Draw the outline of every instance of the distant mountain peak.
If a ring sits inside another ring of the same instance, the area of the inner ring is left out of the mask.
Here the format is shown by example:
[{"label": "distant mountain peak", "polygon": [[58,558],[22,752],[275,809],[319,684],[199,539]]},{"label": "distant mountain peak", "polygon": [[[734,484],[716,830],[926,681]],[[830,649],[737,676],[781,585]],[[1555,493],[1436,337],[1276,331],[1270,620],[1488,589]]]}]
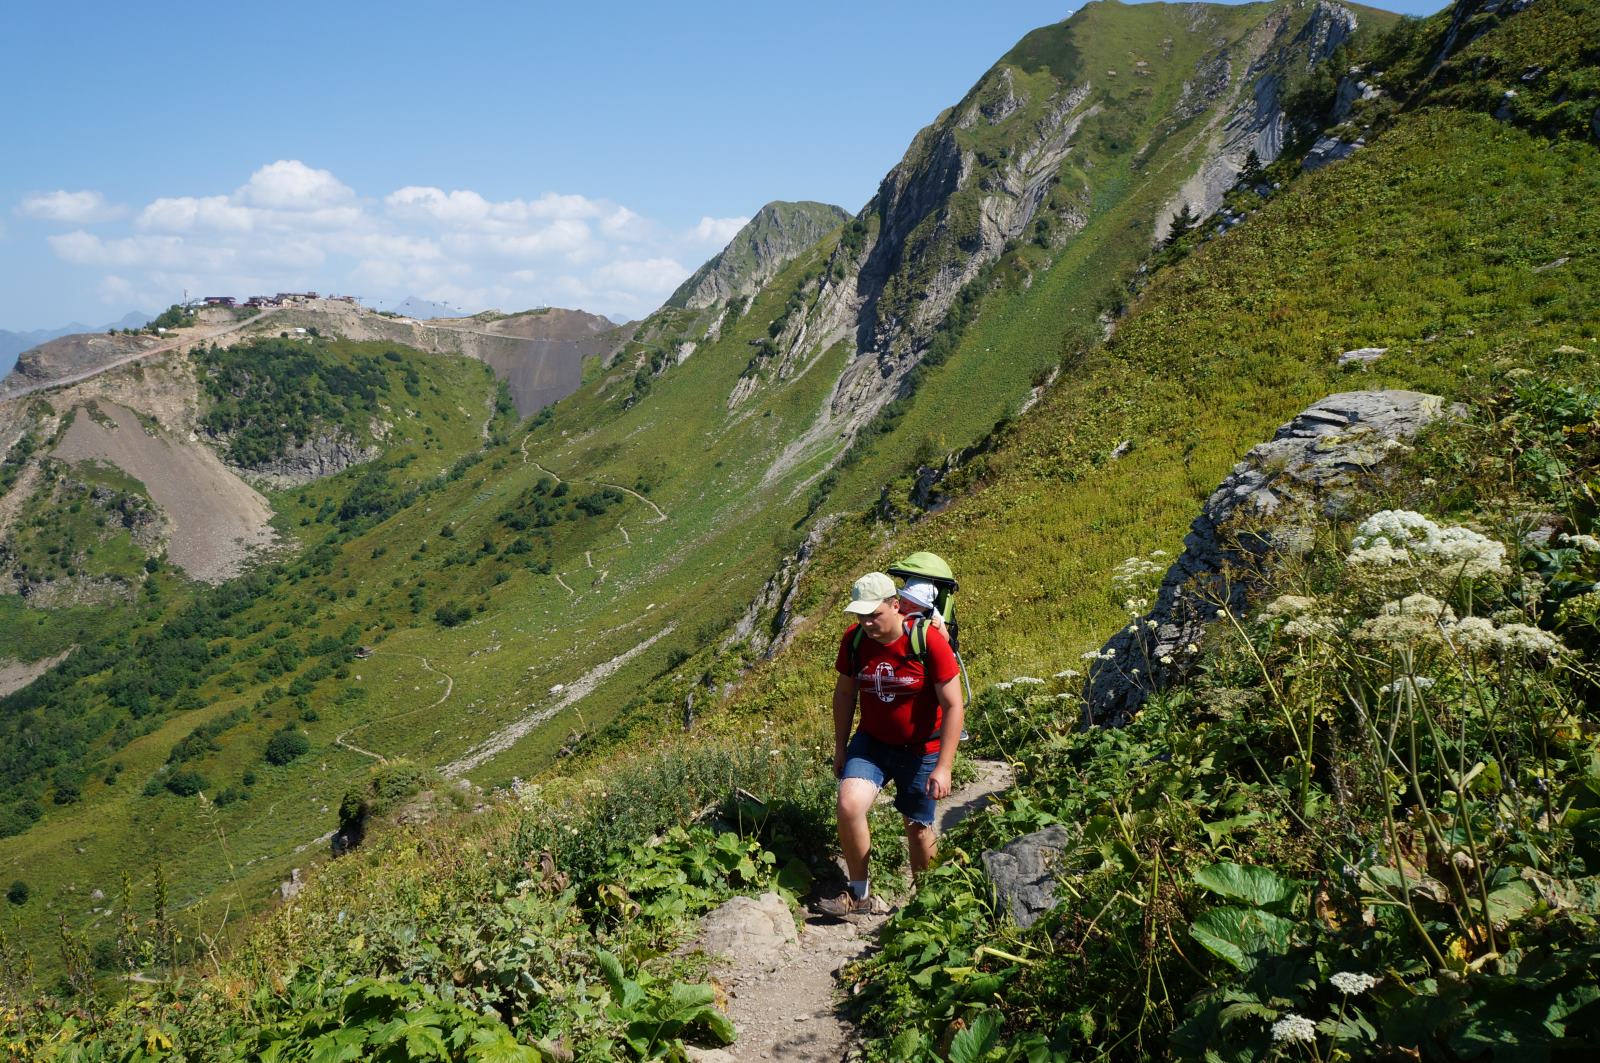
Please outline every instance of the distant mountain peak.
[{"label": "distant mountain peak", "polygon": [[850,215],[838,206],[808,201],[793,202],[776,201],[765,204],[719,253],[703,265],[670,296],[665,305],[699,310],[738,295],[752,295],[792,260],[849,219]]}]

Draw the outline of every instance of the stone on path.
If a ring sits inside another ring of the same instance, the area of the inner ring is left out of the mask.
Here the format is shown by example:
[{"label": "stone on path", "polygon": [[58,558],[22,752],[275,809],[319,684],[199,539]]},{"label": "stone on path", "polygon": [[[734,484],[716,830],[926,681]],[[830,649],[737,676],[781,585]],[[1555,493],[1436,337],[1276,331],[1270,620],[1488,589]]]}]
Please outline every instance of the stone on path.
[{"label": "stone on path", "polygon": [[798,933],[794,919],[787,905],[777,893],[767,892],[756,898],[742,896],[731,899],[704,917],[702,924],[701,947],[708,955],[729,957],[744,965],[763,965],[777,962],[798,946]]}]

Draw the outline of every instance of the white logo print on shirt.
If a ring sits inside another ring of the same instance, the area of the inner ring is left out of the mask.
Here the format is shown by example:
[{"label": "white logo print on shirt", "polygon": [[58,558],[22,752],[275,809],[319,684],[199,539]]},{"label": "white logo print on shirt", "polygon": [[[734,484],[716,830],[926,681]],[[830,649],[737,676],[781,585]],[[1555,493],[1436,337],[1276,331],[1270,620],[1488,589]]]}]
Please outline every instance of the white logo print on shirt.
[{"label": "white logo print on shirt", "polygon": [[893,703],[902,691],[914,688],[919,685],[919,678],[915,676],[897,676],[890,661],[879,661],[872,672],[858,675],[858,682],[884,703]]}]

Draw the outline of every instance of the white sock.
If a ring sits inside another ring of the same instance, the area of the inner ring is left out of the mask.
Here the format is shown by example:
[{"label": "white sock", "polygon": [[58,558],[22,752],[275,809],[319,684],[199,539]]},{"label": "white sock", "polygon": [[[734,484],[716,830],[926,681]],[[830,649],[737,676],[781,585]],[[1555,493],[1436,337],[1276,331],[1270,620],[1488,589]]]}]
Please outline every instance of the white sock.
[{"label": "white sock", "polygon": [[861,880],[849,880],[848,885],[851,895],[857,900],[863,900],[869,896],[869,879],[863,879]]}]

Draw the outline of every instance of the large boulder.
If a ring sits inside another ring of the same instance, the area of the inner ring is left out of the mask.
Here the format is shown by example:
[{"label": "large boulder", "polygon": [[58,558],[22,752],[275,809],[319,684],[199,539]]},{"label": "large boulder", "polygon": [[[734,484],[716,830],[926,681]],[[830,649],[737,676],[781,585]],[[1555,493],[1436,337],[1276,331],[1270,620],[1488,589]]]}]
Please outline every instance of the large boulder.
[{"label": "large boulder", "polygon": [[1057,867],[1059,856],[1071,843],[1071,835],[1060,825],[1053,826],[1016,838],[1000,849],[986,852],[982,856],[983,865],[994,886],[1001,905],[1022,928],[1029,927],[1057,904],[1056,887],[1059,877]]},{"label": "large boulder", "polygon": [[1418,430],[1447,413],[1441,398],[1409,390],[1342,392],[1319,401],[1279,429],[1272,440],[1254,447],[1210,496],[1185,541],[1185,549],[1165,574],[1152,609],[1104,643],[1084,688],[1086,724],[1124,725],[1153,690],[1164,689],[1183,677],[1208,626],[1224,609],[1241,616],[1264,570],[1278,554],[1298,552],[1308,545],[1314,520],[1348,513],[1356,499],[1384,475],[1383,464]]},{"label": "large boulder", "polygon": [[768,892],[758,898],[734,897],[703,917],[700,947],[708,955],[725,957],[742,968],[749,968],[776,963],[791,953],[798,945],[798,932],[792,913],[778,893]]}]

